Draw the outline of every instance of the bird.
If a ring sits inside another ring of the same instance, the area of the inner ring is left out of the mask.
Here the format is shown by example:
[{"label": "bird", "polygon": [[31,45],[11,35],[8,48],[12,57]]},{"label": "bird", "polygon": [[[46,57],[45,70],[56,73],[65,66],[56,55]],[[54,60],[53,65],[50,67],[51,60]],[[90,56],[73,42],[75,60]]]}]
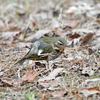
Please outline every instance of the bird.
[{"label": "bird", "polygon": [[29,51],[28,52],[24,57],[17,62],[16,61],[15,65],[18,64],[22,65],[23,64],[26,59],[27,61],[27,59],[36,61],[39,60],[46,60],[47,62],[51,60],[53,60],[60,56],[64,50],[64,49],[67,45],[68,47],[67,42],[64,38],[55,36],[53,37],[43,37],[39,39],[33,43],[32,44]]}]

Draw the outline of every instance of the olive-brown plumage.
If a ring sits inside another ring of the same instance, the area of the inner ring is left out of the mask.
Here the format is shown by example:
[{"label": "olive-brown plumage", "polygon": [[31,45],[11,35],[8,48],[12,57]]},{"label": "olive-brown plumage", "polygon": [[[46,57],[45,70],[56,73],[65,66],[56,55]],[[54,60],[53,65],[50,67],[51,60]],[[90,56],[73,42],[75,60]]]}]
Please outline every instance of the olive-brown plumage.
[{"label": "olive-brown plumage", "polygon": [[31,47],[27,54],[20,60],[15,64],[19,64],[17,63],[22,64],[23,64],[23,63],[26,59],[35,60],[46,60],[47,61],[55,59],[59,56],[60,56],[64,49],[67,44],[66,40],[64,38],[58,37],[44,37],[34,42]]}]

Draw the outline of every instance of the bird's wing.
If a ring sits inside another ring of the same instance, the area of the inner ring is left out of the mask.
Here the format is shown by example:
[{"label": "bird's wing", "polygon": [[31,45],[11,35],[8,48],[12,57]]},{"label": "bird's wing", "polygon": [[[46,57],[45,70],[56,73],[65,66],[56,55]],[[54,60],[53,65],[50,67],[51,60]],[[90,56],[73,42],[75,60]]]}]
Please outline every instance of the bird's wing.
[{"label": "bird's wing", "polygon": [[53,49],[52,45],[49,44],[42,41],[35,41],[37,42],[33,43],[31,48],[27,54],[26,54],[24,58],[26,58],[26,59],[31,57],[32,56],[33,58],[34,54],[36,56],[37,54],[37,56],[41,54],[50,53],[54,50]]},{"label": "bird's wing", "polygon": [[40,46],[38,48],[38,52],[41,52],[41,54],[47,53],[51,53],[53,50],[53,49],[52,45],[44,42],[42,42]]},{"label": "bird's wing", "polygon": [[35,42],[37,43],[33,43],[31,48],[25,56],[24,58],[26,58],[26,59],[30,57],[31,55],[39,53],[38,52],[38,45],[37,44],[39,43]]}]

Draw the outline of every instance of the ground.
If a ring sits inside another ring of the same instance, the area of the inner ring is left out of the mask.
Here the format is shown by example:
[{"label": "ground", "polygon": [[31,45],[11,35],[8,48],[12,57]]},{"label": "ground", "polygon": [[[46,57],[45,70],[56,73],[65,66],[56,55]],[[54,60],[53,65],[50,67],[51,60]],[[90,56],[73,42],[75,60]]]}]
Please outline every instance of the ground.
[{"label": "ground", "polygon": [[[90,1],[84,0],[83,1],[77,0],[49,0],[51,1],[45,0],[30,0],[26,1],[22,0],[16,0],[4,1],[0,0],[0,14],[1,14],[0,21],[0,79],[0,100],[100,100],[100,29],[100,0],[88,0]],[[45,36],[49,37],[56,36],[64,37],[70,47],[65,47],[64,51],[61,56],[56,59],[49,62],[43,61],[37,61],[27,60],[21,65],[14,65],[17,61],[21,59],[29,50],[32,44],[39,39]],[[51,69],[46,67],[46,63],[50,65]]]}]

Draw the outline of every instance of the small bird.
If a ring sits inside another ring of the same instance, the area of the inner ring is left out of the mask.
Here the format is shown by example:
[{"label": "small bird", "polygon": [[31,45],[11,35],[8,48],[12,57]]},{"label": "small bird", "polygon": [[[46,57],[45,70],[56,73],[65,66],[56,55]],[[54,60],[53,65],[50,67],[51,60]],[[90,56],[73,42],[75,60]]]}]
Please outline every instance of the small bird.
[{"label": "small bird", "polygon": [[28,59],[33,60],[44,60],[49,61],[55,59],[60,56],[64,49],[67,45],[67,41],[63,38],[59,37],[44,37],[42,38],[41,38],[33,43],[31,46],[31,47],[27,54],[20,60],[16,63],[14,64],[18,64],[18,62],[21,66],[24,62],[24,61]]}]

